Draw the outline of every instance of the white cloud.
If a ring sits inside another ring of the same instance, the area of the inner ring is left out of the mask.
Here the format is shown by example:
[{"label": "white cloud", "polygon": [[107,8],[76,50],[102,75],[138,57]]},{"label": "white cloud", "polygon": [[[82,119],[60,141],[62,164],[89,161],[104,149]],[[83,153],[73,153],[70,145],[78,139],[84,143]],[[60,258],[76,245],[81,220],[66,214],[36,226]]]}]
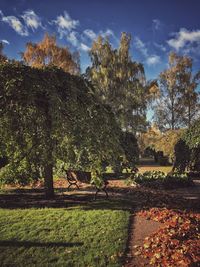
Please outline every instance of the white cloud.
[{"label": "white cloud", "polygon": [[149,56],[146,60],[147,65],[151,66],[149,65],[155,65],[159,63],[160,63],[160,56],[156,55],[153,55]]},{"label": "white cloud", "polygon": [[142,53],[144,57],[148,57],[148,51],[145,44],[140,38],[136,37],[135,38],[135,45],[138,50]]},{"label": "white cloud", "polygon": [[136,37],[135,38],[135,43],[134,41],[135,46],[141,53],[143,55],[148,66],[153,65],[155,65],[159,63],[160,61],[160,56],[153,54],[155,55],[151,55],[148,50],[146,45],[140,38]]},{"label": "white cloud", "polygon": [[109,28],[103,31],[103,30],[98,31],[100,32],[95,33],[93,30],[89,29],[84,30],[83,33],[82,39],[85,40],[85,36],[91,40],[94,41],[97,37],[98,36],[102,36],[103,38],[112,36],[112,37],[116,39],[114,32],[110,29]]},{"label": "white cloud", "polygon": [[40,17],[38,15],[37,16],[33,10],[28,10],[26,11],[25,11],[23,15],[20,17],[22,17],[24,21],[27,26],[28,27],[29,27],[33,30],[37,29],[37,28],[42,26]]},{"label": "white cloud", "polygon": [[85,52],[88,52],[90,49],[90,47],[83,43],[81,43],[79,48],[81,48],[79,49]]},{"label": "white cloud", "polygon": [[152,26],[154,30],[159,30],[161,27],[161,21],[158,19],[153,19],[152,22]]},{"label": "white cloud", "polygon": [[3,17],[3,13],[0,9],[0,16]]},{"label": "white cloud", "polygon": [[2,16],[2,21],[9,24],[9,26],[19,34],[23,36],[28,36],[28,32],[27,28],[23,25],[17,17],[13,16]]},{"label": "white cloud", "polygon": [[2,39],[1,42],[5,44],[8,44],[9,46],[10,42],[8,40]]},{"label": "white cloud", "polygon": [[87,29],[83,31],[83,34],[92,40],[96,39],[97,35],[94,31],[90,29]]},{"label": "white cloud", "polygon": [[78,20],[73,20],[66,11],[64,11],[64,15],[59,15],[56,20],[53,21],[53,23],[55,23],[57,25],[58,31],[60,34],[60,35],[62,39],[63,35],[76,28],[80,24]]},{"label": "white cloud", "polygon": [[[71,43],[75,48],[84,52],[88,52],[90,49],[91,42],[95,40],[96,39],[98,35],[100,35],[104,37],[109,36],[113,36],[115,39],[115,36],[112,30],[111,29],[107,29],[104,31],[102,30],[97,33],[90,29],[86,29],[81,33],[74,31],[69,31],[65,33],[67,41]],[[64,32],[61,33],[64,34]]]},{"label": "white cloud", "polygon": [[114,33],[111,29],[107,29],[104,31],[100,31],[99,34],[100,35],[103,37],[107,37],[112,36],[114,37],[115,36]]},{"label": "white cloud", "polygon": [[71,32],[67,35],[67,39],[73,46],[77,47],[79,42],[78,39],[78,33],[73,31]]},{"label": "white cloud", "polygon": [[172,47],[178,51],[182,48],[184,48],[186,45],[195,43],[199,44],[200,42],[200,30],[189,31],[186,29],[182,28],[178,33],[175,33],[175,38],[173,38],[167,41],[168,45]]},{"label": "white cloud", "polygon": [[155,42],[154,41],[154,46],[161,50],[161,51],[166,52],[167,50],[165,46],[161,44],[159,44]]}]

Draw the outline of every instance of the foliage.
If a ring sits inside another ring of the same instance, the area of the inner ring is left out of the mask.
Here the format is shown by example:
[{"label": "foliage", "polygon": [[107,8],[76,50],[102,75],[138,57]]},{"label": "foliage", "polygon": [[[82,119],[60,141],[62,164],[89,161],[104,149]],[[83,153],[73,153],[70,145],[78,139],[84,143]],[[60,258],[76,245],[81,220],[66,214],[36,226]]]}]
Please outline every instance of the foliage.
[{"label": "foliage", "polygon": [[161,209],[153,208],[147,211],[143,211],[139,212],[139,216],[144,216],[145,218],[154,220],[163,223],[163,224],[157,232],[146,238],[143,245],[137,249],[136,255],[142,254],[144,257],[149,259],[151,264],[155,266],[183,266],[187,267],[192,266],[197,266],[200,261],[199,252],[200,248],[199,244],[200,218],[199,214],[177,211],[169,210],[165,208]]},{"label": "foliage", "polygon": [[122,132],[121,135],[120,142],[123,149],[125,153],[126,161],[130,164],[130,168],[132,165],[132,167],[136,165],[134,164],[137,163],[139,159],[139,149],[136,137],[131,133],[129,132]]},{"label": "foliage", "polygon": [[188,129],[182,137],[177,143],[175,147],[175,151],[176,159],[174,166],[174,168],[178,170],[183,171],[186,169],[193,171],[200,171],[200,160],[199,162],[200,154],[200,119],[194,122],[190,129]]},{"label": "foliage", "polygon": [[159,162],[162,166],[162,161],[173,163],[175,158],[174,151],[175,146],[177,142],[181,137],[183,134],[185,130],[183,129],[172,130],[168,130],[164,132],[160,132],[156,124],[154,124],[150,127],[149,127],[147,131],[143,133],[141,133],[139,137],[140,151],[144,154],[147,148],[154,156],[155,160]]},{"label": "foliage", "polygon": [[175,159],[173,167],[176,171],[177,170],[182,173],[183,172],[189,167],[190,163],[190,155],[191,153],[189,148],[186,143],[183,139],[179,139],[176,144],[174,148],[175,154]]},{"label": "foliage", "polygon": [[159,129],[155,123],[153,123],[147,130],[139,135],[138,140],[139,144],[140,152],[142,155],[144,154],[146,149],[151,149],[149,150],[155,151],[155,145],[157,141],[161,135],[161,133]]},{"label": "foliage", "polygon": [[40,170],[40,165],[34,164],[34,162],[30,162],[29,159],[24,159],[19,163],[21,164],[15,164],[14,162],[5,166],[0,172],[0,183],[2,186],[6,184],[15,185],[19,185],[23,186],[36,182],[40,179],[41,175]]},{"label": "foliage", "polygon": [[120,210],[102,209],[104,210],[81,210],[80,207],[68,210],[55,208],[51,209],[18,209],[14,210],[0,209],[0,224],[1,246],[0,261],[2,266],[49,266],[78,266],[82,267],[89,266],[105,266],[116,267],[122,265],[122,258],[126,246],[127,234],[127,230],[129,219],[129,212]]},{"label": "foliage", "polygon": [[114,172],[119,173],[123,173],[121,172],[125,169],[126,170],[133,169],[138,162],[139,160],[139,150],[138,143],[136,138],[133,133],[121,131],[120,138],[120,144],[123,150],[123,152],[115,161],[113,166]]},{"label": "foliage", "polygon": [[195,118],[199,111],[199,99],[197,90],[196,90],[199,83],[200,71],[194,75],[192,73],[192,59],[186,56],[179,56],[173,52],[169,56],[169,68],[161,73],[159,77],[160,87],[160,98],[155,107],[155,118],[157,122],[160,127],[169,128],[173,130],[182,126],[186,126],[190,127],[191,123]]},{"label": "foliage", "polygon": [[90,51],[90,55],[92,63],[92,66],[87,69],[86,74],[87,76],[94,86],[97,94],[102,100],[102,101],[110,106],[116,117],[120,126],[128,131],[136,131],[143,127],[145,124],[146,119],[145,114],[148,91],[144,83],[145,79],[144,74],[144,70],[142,64],[132,61],[130,54],[130,46],[131,36],[125,33],[122,33],[120,43],[118,48],[114,50],[107,37],[106,39],[100,36],[94,42]]},{"label": "foliage", "polygon": [[167,157],[169,162],[173,163],[174,161],[174,148],[177,142],[183,134],[184,133],[184,129],[181,129],[177,130],[169,130],[165,132],[157,138],[157,139],[154,146],[156,152],[161,151],[163,152],[163,156]]},{"label": "foliage", "polygon": [[[108,106],[101,104],[95,96],[94,92],[89,83],[80,77],[70,75],[60,69],[54,68],[36,69],[17,63],[0,64],[0,113],[1,117],[0,126],[0,145],[4,144],[9,163],[10,167],[17,170],[16,166],[26,160],[26,173],[33,169],[38,170],[45,179],[45,187],[53,193],[53,169],[58,159],[74,167],[79,167],[91,169],[99,168],[103,160],[111,161],[115,159],[121,151],[119,140],[120,131],[115,121],[114,115]],[[24,176],[22,183],[27,179]]]},{"label": "foliage", "polygon": [[137,184],[147,186],[147,187],[160,188],[162,187],[167,188],[180,187],[189,186],[193,185],[191,178],[189,177],[187,173],[178,173],[176,172],[167,174],[161,171],[147,171],[143,173],[137,173],[132,177],[132,181]]},{"label": "foliage", "polygon": [[56,43],[56,38],[55,36],[51,36],[46,33],[42,41],[38,43],[35,44],[30,42],[26,44],[26,50],[22,55],[24,62],[30,66],[38,68],[43,68],[46,66],[56,66],[63,69],[66,72],[73,74],[77,74],[80,72],[79,59],[79,55],[78,53],[74,53],[72,54],[67,47],[59,47]]},{"label": "foliage", "polygon": [[186,133],[183,138],[188,146],[189,146],[190,149],[197,148],[200,146],[200,119],[199,119],[195,121],[192,126]]}]

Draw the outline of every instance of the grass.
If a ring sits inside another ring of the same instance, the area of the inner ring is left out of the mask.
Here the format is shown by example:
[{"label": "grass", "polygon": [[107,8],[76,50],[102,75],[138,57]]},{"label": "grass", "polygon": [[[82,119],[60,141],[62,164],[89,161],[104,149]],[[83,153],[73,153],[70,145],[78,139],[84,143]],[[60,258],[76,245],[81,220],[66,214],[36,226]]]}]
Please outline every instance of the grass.
[{"label": "grass", "polygon": [[[149,171],[153,171],[153,170],[157,171],[161,171],[167,173],[168,173],[172,170],[172,166],[162,166],[158,165],[154,164],[156,165],[145,165],[147,166],[139,165],[137,166],[139,170],[139,172],[144,173],[142,172]],[[108,173],[112,173],[113,171],[112,167],[109,166],[106,171]],[[127,171],[125,169],[121,172],[126,173]],[[129,168],[128,172],[132,171]]]},{"label": "grass", "polygon": [[69,210],[58,208],[46,208],[44,209],[18,209],[12,210],[4,209],[0,209],[0,265],[3,266],[58,266],[78,267],[95,266],[113,266],[117,267],[122,265],[122,258],[126,245],[128,231],[129,215],[128,211],[106,209],[88,210],[82,210],[79,208],[74,208]]},{"label": "grass", "polygon": [[172,170],[172,166],[138,166],[139,172],[144,173],[142,172],[149,171],[161,171],[165,173],[168,173]]}]

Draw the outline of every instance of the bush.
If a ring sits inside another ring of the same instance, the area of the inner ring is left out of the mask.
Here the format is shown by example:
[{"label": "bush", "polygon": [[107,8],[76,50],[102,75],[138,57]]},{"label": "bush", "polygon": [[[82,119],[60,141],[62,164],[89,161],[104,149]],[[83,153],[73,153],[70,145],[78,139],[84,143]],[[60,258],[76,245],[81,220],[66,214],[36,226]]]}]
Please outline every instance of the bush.
[{"label": "bush", "polygon": [[166,174],[166,173],[159,171],[147,171],[142,174],[143,173],[138,173],[132,176],[131,178],[133,182],[140,185],[149,187],[154,188],[172,188],[189,186],[193,185],[193,183],[191,177],[186,173],[181,174],[177,172],[173,173]]},{"label": "bush", "polygon": [[181,139],[179,139],[175,146],[175,158],[174,169],[183,172],[187,170],[195,172],[199,172],[200,170],[200,119],[199,119],[192,125],[190,129],[187,130],[184,134]]},{"label": "bush", "polygon": [[122,153],[114,163],[113,169],[116,174],[118,174],[122,173],[123,169],[127,169],[126,170],[130,169],[135,168],[136,163],[138,163],[139,159],[139,148],[137,139],[134,135],[133,133],[127,132],[123,132],[122,130],[120,138],[120,144],[123,150],[123,155]]},{"label": "bush", "polygon": [[185,187],[192,186],[193,184],[193,183],[192,179],[188,173],[183,173],[175,172],[167,175],[165,180],[164,183],[165,188],[178,187]]},{"label": "bush", "polygon": [[41,176],[39,168],[38,168],[32,164],[31,164],[25,160],[24,160],[19,164],[17,165],[13,163],[9,164],[4,167],[0,169],[0,182],[1,186],[2,186],[6,184],[14,185],[18,185],[25,186],[31,184],[29,183],[34,183],[41,179]]}]

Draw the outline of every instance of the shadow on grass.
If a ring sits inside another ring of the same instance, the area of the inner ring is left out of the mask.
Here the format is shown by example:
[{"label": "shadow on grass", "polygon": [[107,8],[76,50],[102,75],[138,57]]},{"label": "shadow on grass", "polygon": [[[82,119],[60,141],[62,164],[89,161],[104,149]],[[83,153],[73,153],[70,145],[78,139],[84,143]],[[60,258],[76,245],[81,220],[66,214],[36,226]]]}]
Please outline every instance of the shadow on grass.
[{"label": "shadow on grass", "polygon": [[82,242],[67,243],[57,242],[43,242],[25,241],[16,241],[12,240],[6,241],[1,241],[0,239],[0,247],[23,247],[27,248],[36,247],[75,247],[82,246],[85,244]]},{"label": "shadow on grass", "polygon": [[100,209],[105,210],[105,209],[118,210],[139,210],[144,208],[159,207],[165,207],[175,209],[199,210],[199,199],[193,199],[187,200],[182,197],[181,194],[177,195],[170,194],[165,191],[139,188],[125,188],[113,187],[108,189],[109,198],[107,199],[104,192],[98,194],[96,201],[94,200],[95,190],[91,188],[82,188],[79,190],[70,190],[68,191],[64,188],[57,188],[56,191],[55,198],[48,200],[45,198],[43,189],[13,189],[1,191],[0,196],[0,208],[10,209],[41,208],[61,208],[72,209],[76,208],[86,210]]}]

